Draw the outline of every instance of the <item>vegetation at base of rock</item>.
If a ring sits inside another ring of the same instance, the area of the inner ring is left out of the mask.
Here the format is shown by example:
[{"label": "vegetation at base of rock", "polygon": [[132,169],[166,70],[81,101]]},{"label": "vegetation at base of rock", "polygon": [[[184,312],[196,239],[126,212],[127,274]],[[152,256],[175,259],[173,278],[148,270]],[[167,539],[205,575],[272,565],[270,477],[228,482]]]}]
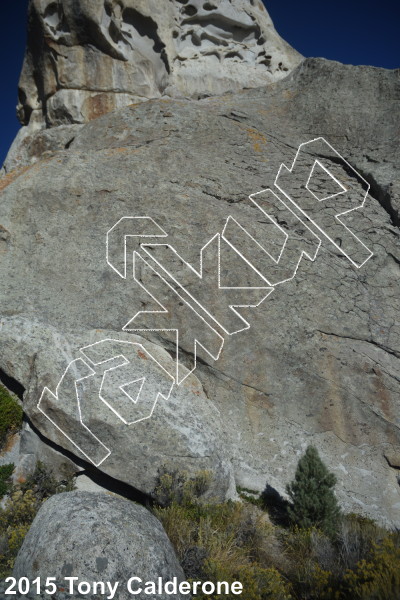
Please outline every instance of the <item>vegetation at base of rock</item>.
[{"label": "vegetation at base of rock", "polygon": [[292,502],[288,507],[288,515],[292,524],[302,528],[316,527],[330,534],[334,535],[337,522],[340,517],[340,510],[333,489],[336,483],[336,476],[330,472],[322,461],[316,448],[309,445],[305,453],[299,460],[296,471],[294,481],[287,486],[287,491]]},{"label": "vegetation at base of rock", "polygon": [[0,509],[0,538],[1,542],[0,555],[0,577],[4,578],[11,573],[18,551],[41,504],[30,489],[25,492],[21,490],[15,490],[8,499],[4,509]]},{"label": "vegetation at base of rock", "polygon": [[257,506],[263,507],[264,504],[262,495],[258,492],[254,490],[248,488],[237,486],[237,492],[242,499],[248,502]]},{"label": "vegetation at base of rock", "polygon": [[190,504],[193,498],[198,499],[208,491],[212,479],[211,472],[204,470],[198,472],[194,478],[189,478],[186,472],[181,472],[177,470],[173,471],[168,470],[164,465],[159,471],[159,477],[158,484],[154,493],[158,503],[163,506],[169,506],[173,504],[179,504],[183,505]]},{"label": "vegetation at base of rock", "polygon": [[0,466],[0,499],[4,497],[4,495],[8,493],[11,488],[11,477],[15,467],[14,464],[6,464]]},{"label": "vegetation at base of rock", "polygon": [[4,386],[0,385],[0,445],[4,445],[8,434],[12,433],[19,430],[22,424],[23,414],[23,410],[17,401],[8,391]]},{"label": "vegetation at base of rock", "polygon": [[371,551],[367,559],[363,559],[357,563],[356,568],[347,572],[343,579],[343,586],[346,594],[346,598],[351,598],[354,600],[385,600],[388,598],[400,598],[400,545],[398,536],[385,537],[380,543],[374,543]]},{"label": "vegetation at base of rock", "polygon": [[38,462],[34,473],[22,484],[11,486],[10,493],[4,508],[0,508],[0,579],[8,576],[11,572],[18,552],[34,518],[43,502],[52,495],[65,491],[70,491],[74,488],[72,480],[57,481],[42,463]]},{"label": "vegetation at base of rock", "polygon": [[[206,501],[191,491],[200,489],[205,473],[199,474],[199,482],[184,473],[167,473],[163,471],[155,494],[163,497],[163,503],[152,509],[161,521],[176,551],[187,578],[204,581],[242,581],[246,600],[396,600],[400,597],[400,532],[390,532],[366,518],[353,514],[343,515],[337,520],[334,535],[315,527],[285,526],[273,524],[269,518],[268,508],[261,508],[263,494],[257,507],[246,499],[238,502],[230,501],[216,504]],[[256,494],[245,490],[243,496]],[[187,492],[177,494],[177,488]],[[218,596],[206,596],[213,599]]]},{"label": "vegetation at base of rock", "polygon": [[[162,474],[155,494],[160,497],[160,491],[171,490],[170,496],[164,496],[163,506],[155,507],[154,512],[161,521],[176,550],[182,566],[188,579],[208,581],[241,581],[246,588],[246,600],[257,600],[270,597],[279,600],[290,600],[290,587],[283,576],[272,566],[263,566],[265,546],[272,528],[265,514],[250,504],[231,501],[217,504],[207,503],[201,500],[197,491],[203,489],[203,482],[209,480],[210,475],[203,472],[197,477],[191,479],[184,473]],[[176,494],[177,483],[180,490],[185,490],[184,494]],[[202,598],[217,598],[217,596],[198,596]]]},{"label": "vegetation at base of rock", "polygon": [[20,490],[25,491],[32,490],[36,498],[43,500],[55,494],[74,490],[75,489],[73,477],[69,477],[62,480],[59,480],[54,477],[52,473],[42,462],[38,461],[34,473],[30,476],[27,479],[24,483],[20,484]]}]

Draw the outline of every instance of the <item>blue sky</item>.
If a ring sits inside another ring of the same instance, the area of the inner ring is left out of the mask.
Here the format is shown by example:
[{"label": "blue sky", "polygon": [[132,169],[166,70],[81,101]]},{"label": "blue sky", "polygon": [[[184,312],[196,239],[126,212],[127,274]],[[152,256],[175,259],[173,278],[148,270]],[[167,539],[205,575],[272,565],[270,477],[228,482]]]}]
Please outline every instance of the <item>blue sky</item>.
[{"label": "blue sky", "polygon": [[[265,4],[280,35],[305,56],[318,56],[351,64],[367,64],[391,69],[400,67],[400,0],[380,0],[379,2],[366,0],[322,0],[318,2],[313,0],[265,0]],[[0,98],[0,164],[2,164],[8,149],[19,128],[19,124],[15,115],[15,108],[17,101],[17,88],[23,57],[25,42],[27,0],[3,0],[1,7],[0,32],[0,63],[3,83]]]}]

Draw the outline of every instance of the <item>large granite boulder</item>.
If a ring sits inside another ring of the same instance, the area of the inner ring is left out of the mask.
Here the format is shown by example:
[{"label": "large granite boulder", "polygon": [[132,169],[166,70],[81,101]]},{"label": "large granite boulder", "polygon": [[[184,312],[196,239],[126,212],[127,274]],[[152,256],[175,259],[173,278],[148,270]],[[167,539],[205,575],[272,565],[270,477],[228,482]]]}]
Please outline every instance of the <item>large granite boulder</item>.
[{"label": "large granite boulder", "polygon": [[[297,460],[309,442],[317,445],[324,460],[338,477],[338,497],[345,510],[359,511],[390,524],[399,524],[400,491],[395,467],[399,449],[399,182],[396,169],[399,161],[399,72],[312,59],[304,61],[290,76],[267,87],[205,99],[152,100],[109,113],[81,127],[67,149],[8,175],[1,182],[0,222],[2,226],[0,368],[27,387],[24,402],[28,416],[45,435],[74,454],[77,450],[47,419],[52,410],[78,426],[79,420],[47,397],[47,417],[36,407],[45,385],[53,392],[69,363],[79,357],[81,348],[116,333],[118,340],[140,341],[146,352],[166,356],[164,368],[176,382],[169,401],[158,402],[152,418],[134,425],[130,450],[117,449],[97,467],[118,477],[125,467],[131,484],[147,492],[157,465],[173,452],[173,464],[186,467],[192,451],[191,436],[195,434],[195,453],[202,468],[215,468],[227,494],[229,471],[223,449],[231,456],[237,484],[261,490],[267,482],[281,492],[293,475]],[[116,415],[103,404],[96,426],[101,434]],[[310,223],[298,207],[304,198],[318,208]],[[343,219],[349,230],[333,218],[337,213],[360,207]],[[202,426],[207,432],[207,446],[199,450]],[[247,197],[270,187],[256,199],[263,212]],[[300,144],[316,139],[315,143],[302,147],[290,172]],[[326,223],[333,229],[330,236],[323,235]],[[284,261],[277,263],[286,240]],[[158,430],[162,443],[153,442]],[[175,406],[168,417],[168,402]],[[146,450],[149,429],[152,441]]]},{"label": "large granite boulder", "polygon": [[[69,597],[102,597],[111,597],[121,600],[127,600],[132,597],[128,590],[127,583],[133,577],[138,577],[144,583],[148,581],[158,582],[159,576],[165,581],[172,581],[175,576],[178,582],[186,580],[170,542],[159,521],[143,507],[126,500],[102,493],[86,492],[70,492],[53,496],[44,503],[35,518],[18,554],[13,572],[14,578],[26,577],[33,581],[39,576],[44,586],[48,577],[55,577],[59,592],[55,597],[66,597],[60,592],[66,592]],[[166,599],[170,597],[167,593],[149,596],[143,592],[134,596],[141,599],[152,597]],[[81,581],[92,584],[90,592],[79,593],[78,585]],[[101,582],[107,586],[105,592],[100,588],[94,591],[93,582]],[[71,577],[76,577],[72,584],[73,594],[69,596],[70,587]],[[136,580],[132,584],[132,589],[137,589],[140,583]],[[173,596],[179,599],[188,597],[178,593]]]}]

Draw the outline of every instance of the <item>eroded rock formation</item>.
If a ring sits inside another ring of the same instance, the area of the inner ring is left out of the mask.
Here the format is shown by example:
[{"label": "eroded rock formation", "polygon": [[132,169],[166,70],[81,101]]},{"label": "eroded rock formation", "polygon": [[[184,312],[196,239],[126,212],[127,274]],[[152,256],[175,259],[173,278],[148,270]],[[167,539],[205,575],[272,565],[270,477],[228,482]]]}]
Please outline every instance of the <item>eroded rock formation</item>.
[{"label": "eroded rock formation", "polygon": [[71,0],[31,0],[28,46],[20,82],[19,118],[23,124],[55,125],[86,122],[106,112],[136,102],[166,94],[173,95],[219,94],[228,90],[264,85],[285,76],[302,58],[278,36],[261,1],[229,0],[208,1],[198,0],[99,0],[95,2],[84,0],[78,3]]},{"label": "eroded rock formation", "polygon": [[283,78],[297,65],[303,57],[278,36],[261,0],[220,0],[211,2],[203,0],[84,0],[31,0],[29,7],[28,43],[19,86],[18,116],[23,125],[10,151],[4,166],[5,173],[18,165],[33,163],[42,153],[65,148],[82,124],[110,111],[135,103],[162,97],[194,97],[219,94],[229,91],[262,86]]}]

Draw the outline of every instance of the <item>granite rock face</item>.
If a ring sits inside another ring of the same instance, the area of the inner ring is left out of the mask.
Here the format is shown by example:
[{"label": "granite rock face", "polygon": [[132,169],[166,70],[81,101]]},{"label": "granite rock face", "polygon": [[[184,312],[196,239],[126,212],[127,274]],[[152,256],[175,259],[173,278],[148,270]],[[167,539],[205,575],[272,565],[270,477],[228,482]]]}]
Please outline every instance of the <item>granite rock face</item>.
[{"label": "granite rock face", "polygon": [[[69,584],[64,577],[78,577],[79,581],[119,583],[115,599],[124,600],[131,597],[127,588],[127,582],[134,576],[146,581],[157,581],[160,576],[167,582],[177,576],[178,582],[185,579],[173,549],[159,521],[143,507],[132,502],[101,493],[71,492],[53,496],[42,505],[28,533],[18,554],[13,573],[16,578],[27,577],[33,581],[37,576],[46,581],[50,571],[57,580],[58,587],[68,591]],[[80,597],[75,583],[75,594],[71,597]],[[137,598],[150,597],[142,592]],[[169,598],[168,594],[160,594],[161,599]],[[177,594],[179,600],[185,596]]]},{"label": "granite rock face", "polygon": [[[137,466],[163,461],[162,451],[178,447],[173,435],[184,441],[172,459],[177,468],[186,466],[192,432],[205,428],[209,442],[201,456],[218,455],[198,463],[215,469],[227,491],[230,474],[222,446],[233,463],[236,484],[262,490],[266,482],[282,493],[305,447],[313,442],[339,481],[337,493],[344,510],[361,512],[392,525],[400,522],[400,497],[395,458],[399,451],[399,355],[399,206],[399,72],[365,67],[353,67],[319,59],[305,60],[288,78],[263,88],[197,100],[154,100],[109,113],[81,127],[68,148],[3,177],[0,208],[2,289],[0,339],[0,368],[25,386],[24,408],[31,420],[59,445],[76,452],[36,409],[44,385],[53,391],[71,360],[77,359],[81,347],[104,338],[139,341],[148,352],[163,355],[169,376],[182,380],[169,397],[188,426],[168,415],[168,403],[159,402],[146,426],[155,436],[168,423],[160,447],[138,422],[129,457],[117,450],[98,467],[114,475],[124,469],[111,461],[123,461],[133,485],[146,491],[152,486]],[[299,203],[314,196],[315,223],[311,225],[281,191]],[[364,207],[347,215],[345,222],[360,243],[332,216],[360,205],[370,184]],[[248,197],[268,188],[275,192],[258,196],[270,220]],[[290,171],[300,144],[322,137],[326,139],[301,149],[291,178]],[[329,239],[314,226],[317,221],[334,228]],[[273,184],[282,162],[289,168],[281,170],[280,190]],[[98,431],[103,431],[108,416],[102,408]],[[276,264],[286,238],[285,262]],[[257,308],[237,308],[242,318],[229,307],[249,304]],[[199,397],[189,389],[193,376]],[[344,164],[332,146],[349,162]],[[176,372],[176,352],[181,366]]]}]

